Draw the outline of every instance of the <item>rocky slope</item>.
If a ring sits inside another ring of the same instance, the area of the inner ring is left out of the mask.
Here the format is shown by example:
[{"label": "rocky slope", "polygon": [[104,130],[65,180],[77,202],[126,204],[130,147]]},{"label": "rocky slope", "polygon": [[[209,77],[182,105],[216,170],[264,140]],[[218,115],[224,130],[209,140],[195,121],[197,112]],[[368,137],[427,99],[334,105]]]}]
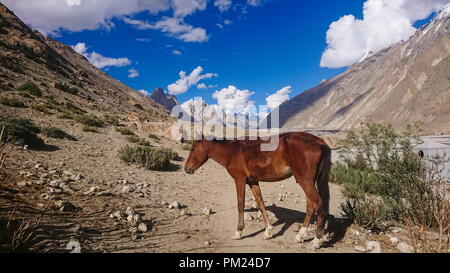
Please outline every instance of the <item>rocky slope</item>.
[{"label": "rocky slope", "polygon": [[156,102],[162,106],[170,112],[171,110],[172,112],[172,108],[179,104],[179,103],[176,97],[171,95],[166,94],[162,88],[160,87],[159,87],[153,91],[150,97]]},{"label": "rocky slope", "polygon": [[[138,121],[158,122],[171,120],[168,111],[152,100],[112,78],[89,63],[86,58],[75,52],[72,48],[32,30],[27,26],[9,10],[4,5],[0,4],[0,96],[19,99],[25,104],[25,108],[37,103],[44,103],[46,99],[51,98],[59,103],[70,102],[88,112],[99,115],[116,115],[125,121]],[[29,80],[37,84],[43,92],[43,98],[26,96],[16,91],[18,87]],[[29,111],[29,109],[21,109],[13,113]],[[53,109],[48,109],[51,113]]]},{"label": "rocky slope", "polygon": [[450,133],[450,13],[448,7],[439,13],[434,20],[421,28],[407,41],[398,43],[374,55],[370,53],[360,62],[353,65],[340,75],[324,82],[318,86],[306,91],[284,103],[280,107],[280,126],[285,129],[294,129],[316,128],[345,130],[357,128],[363,122],[370,121],[375,122],[390,123],[399,128],[410,122],[417,121],[423,121],[427,133]]}]

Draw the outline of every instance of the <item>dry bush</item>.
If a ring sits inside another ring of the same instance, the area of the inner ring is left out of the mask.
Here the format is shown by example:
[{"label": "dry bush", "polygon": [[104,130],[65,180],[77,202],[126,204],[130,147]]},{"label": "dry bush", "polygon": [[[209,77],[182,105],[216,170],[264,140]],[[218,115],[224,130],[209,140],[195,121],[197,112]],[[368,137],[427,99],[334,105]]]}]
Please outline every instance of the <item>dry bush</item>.
[{"label": "dry bush", "polygon": [[13,148],[13,145],[9,145],[9,148],[8,146],[9,140],[10,142],[10,137],[5,136],[5,127],[3,126],[1,127],[0,136],[0,175],[2,170],[7,157],[8,157],[11,152]]},{"label": "dry bush", "polygon": [[171,158],[169,154],[166,150],[140,146],[135,147],[127,145],[119,150],[118,154],[120,158],[124,161],[128,163],[135,163],[147,169],[152,170],[167,170],[171,167],[170,160]]},{"label": "dry bush", "polygon": [[36,231],[39,227],[43,217],[44,213],[43,213],[36,219],[32,221],[27,221],[24,219],[14,219],[15,211],[14,209],[6,222],[5,219],[0,219],[0,252],[28,252],[32,251],[33,246],[32,242],[31,242]]},{"label": "dry bush", "polygon": [[135,136],[135,134],[131,129],[127,128],[116,127],[115,130],[121,134],[121,135],[134,136]]},{"label": "dry bush", "polygon": [[126,138],[128,142],[136,144],[143,146],[151,146],[151,144],[147,141],[146,140],[139,137],[138,136],[130,135],[131,136],[127,136]]},{"label": "dry bush", "polygon": [[76,121],[84,125],[92,127],[102,127],[104,126],[104,122],[100,119],[97,117],[93,115],[83,114],[85,115],[80,115],[75,118]]},{"label": "dry bush", "polygon": [[[401,133],[396,133],[391,126],[376,124],[368,124],[360,133],[349,133],[347,137],[342,143],[343,147],[340,152],[341,161],[333,167],[331,176],[333,181],[342,185],[344,196],[348,199],[342,205],[342,209],[345,215],[363,227],[376,231],[382,231],[394,224],[405,224],[412,231],[411,226],[418,226],[420,230],[436,230],[441,234],[440,245],[443,250],[443,242],[448,239],[448,226],[450,213],[448,200],[445,195],[445,187],[447,182],[442,175],[442,168],[449,160],[438,156],[434,157],[421,157],[413,148],[418,139],[419,126],[408,126],[407,130]],[[414,233],[414,237],[421,241],[421,246],[416,250],[423,251],[426,247],[424,237]]]}]

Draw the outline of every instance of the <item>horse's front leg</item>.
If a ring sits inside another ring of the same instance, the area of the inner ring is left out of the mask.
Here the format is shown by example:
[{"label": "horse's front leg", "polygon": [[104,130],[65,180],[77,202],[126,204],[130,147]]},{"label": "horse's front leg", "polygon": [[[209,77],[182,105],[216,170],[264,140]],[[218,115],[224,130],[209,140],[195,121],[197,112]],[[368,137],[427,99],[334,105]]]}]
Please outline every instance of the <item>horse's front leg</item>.
[{"label": "horse's front leg", "polygon": [[245,192],[246,178],[243,178],[239,179],[235,179],[236,190],[237,196],[238,218],[238,222],[237,229],[234,236],[231,239],[238,240],[242,238],[242,232],[244,228],[244,220]]},{"label": "horse's front leg", "polygon": [[269,239],[273,237],[273,232],[272,234],[273,227],[271,224],[266,211],[260,188],[258,182],[255,182],[250,184],[250,186],[258,206],[261,213],[263,217],[265,225],[264,239]]}]

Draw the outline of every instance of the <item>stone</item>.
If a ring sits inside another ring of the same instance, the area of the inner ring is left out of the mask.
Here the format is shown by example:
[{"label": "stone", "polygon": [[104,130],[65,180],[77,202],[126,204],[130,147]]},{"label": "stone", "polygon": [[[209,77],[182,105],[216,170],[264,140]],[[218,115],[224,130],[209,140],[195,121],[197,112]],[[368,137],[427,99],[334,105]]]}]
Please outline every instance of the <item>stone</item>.
[{"label": "stone", "polygon": [[146,224],[144,223],[140,223],[137,228],[138,231],[144,233],[148,231],[148,228]]},{"label": "stone", "polygon": [[253,219],[253,218],[249,213],[245,212],[244,215],[244,220],[247,221],[252,221]]},{"label": "stone", "polygon": [[381,253],[381,246],[379,242],[375,241],[368,241],[366,244],[366,249],[371,253]]},{"label": "stone", "polygon": [[43,166],[43,164],[42,163],[38,163],[33,167],[36,169],[42,168]]},{"label": "stone", "polygon": [[121,211],[117,211],[113,213],[110,215],[110,218],[114,218],[119,219],[119,220],[123,218],[124,215],[123,214]]},{"label": "stone", "polygon": [[59,180],[54,180],[50,182],[49,181],[49,185],[52,187],[59,187],[61,183]]},{"label": "stone", "polygon": [[140,223],[141,221],[141,215],[140,214],[137,214],[133,215],[133,222],[136,223]]},{"label": "stone", "polygon": [[171,204],[169,204],[168,208],[171,209],[179,209],[183,207],[181,203],[177,201],[172,202]]},{"label": "stone", "polygon": [[205,241],[204,245],[206,246],[210,246],[212,244],[208,241]]},{"label": "stone", "polygon": [[131,207],[127,207],[126,211],[125,212],[126,214],[130,216],[131,215],[132,217],[135,213],[134,209]]},{"label": "stone", "polygon": [[88,195],[89,195],[94,193],[100,189],[96,186],[92,187],[90,187],[90,189],[83,194]]},{"label": "stone", "polygon": [[400,229],[401,228],[395,227],[390,230],[394,233],[398,233],[402,230]]},{"label": "stone", "polygon": [[22,182],[17,182],[17,186],[21,187],[25,187],[29,185],[27,181],[20,181]]},{"label": "stone", "polygon": [[254,209],[258,209],[258,206],[256,202],[252,204],[252,208]]},{"label": "stone", "polygon": [[412,253],[414,252],[414,248],[406,243],[402,242],[400,242],[397,246],[397,247],[401,253]]},{"label": "stone", "polygon": [[397,245],[399,243],[399,239],[396,237],[390,237],[389,240],[392,245]]},{"label": "stone", "polygon": [[208,216],[209,215],[213,212],[212,211],[210,208],[204,208],[203,210],[203,214]]},{"label": "stone", "polygon": [[355,245],[355,250],[359,252],[364,252],[362,253],[366,252],[366,249],[364,247],[357,245],[356,247]]},{"label": "stone", "polygon": [[131,186],[127,186],[127,185],[122,188],[122,193],[130,193],[135,191],[135,188]]}]

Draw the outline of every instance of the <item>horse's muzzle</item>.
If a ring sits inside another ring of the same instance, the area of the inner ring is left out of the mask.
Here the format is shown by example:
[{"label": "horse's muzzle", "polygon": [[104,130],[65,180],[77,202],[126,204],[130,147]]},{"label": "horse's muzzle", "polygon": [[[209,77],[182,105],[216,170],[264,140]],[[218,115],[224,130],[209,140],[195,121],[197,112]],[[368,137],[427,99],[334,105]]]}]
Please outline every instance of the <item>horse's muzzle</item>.
[{"label": "horse's muzzle", "polygon": [[194,170],[190,168],[185,168],[186,173],[189,174],[193,174],[194,172]]}]

